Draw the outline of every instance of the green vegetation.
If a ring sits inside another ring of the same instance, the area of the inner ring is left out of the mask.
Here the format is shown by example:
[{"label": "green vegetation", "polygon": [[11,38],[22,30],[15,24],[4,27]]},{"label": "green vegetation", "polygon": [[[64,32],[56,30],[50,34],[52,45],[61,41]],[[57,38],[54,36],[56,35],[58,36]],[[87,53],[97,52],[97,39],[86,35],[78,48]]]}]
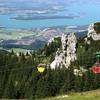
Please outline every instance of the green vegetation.
[{"label": "green vegetation", "polygon": [[52,41],[49,45],[45,45],[44,49],[43,49],[45,52],[46,56],[49,56],[55,53],[58,49],[59,48],[60,50],[62,45],[61,42],[61,37],[58,37],[53,40],[55,41]]},{"label": "green vegetation", "polygon": [[15,53],[21,53],[19,52],[26,53],[29,51],[30,51],[30,52],[34,50],[30,50],[19,48],[17,48],[5,49],[2,47],[0,47],[0,50],[4,50],[10,52],[13,50]]},{"label": "green vegetation", "polygon": [[[100,90],[93,90],[95,91],[91,91],[79,93],[70,93],[72,94],[58,96],[53,98],[54,97],[50,98],[42,99],[44,100],[99,100],[100,98]],[[64,96],[65,96],[65,97],[64,98]],[[68,96],[68,97],[67,98],[67,96]]]},{"label": "green vegetation", "polygon": [[26,51],[30,51],[30,52],[34,50],[30,50],[19,48],[13,48],[8,50],[10,53],[12,50],[16,53],[21,53],[19,52],[26,53],[28,52]]},{"label": "green vegetation", "polygon": [[[56,68],[55,70],[51,70],[49,65],[54,59],[55,54],[58,48],[60,49],[61,47],[61,38],[56,38],[53,42],[48,45],[45,46],[44,49],[40,49],[36,51],[30,52],[30,54],[26,53],[26,55],[22,54],[24,53],[19,53],[19,55],[18,57],[14,51],[13,51],[10,53],[4,51],[0,51],[1,52],[0,55],[0,98],[17,99],[38,99],[57,96],[57,95],[68,94],[71,92],[81,92],[88,91],[100,88],[100,74],[95,74],[90,70],[86,71],[82,76],[75,76],[73,72],[73,70],[74,68],[83,67],[88,69],[90,67],[94,64],[97,59],[95,57],[96,52],[99,52],[100,50],[100,41],[91,41],[91,45],[87,45],[84,41],[84,39],[82,38],[78,40],[77,49],[77,54],[78,60],[71,64],[72,65],[68,68],[70,69],[66,69],[64,65],[63,68]],[[39,73],[37,69],[37,66],[42,63],[47,65],[46,69],[43,73]],[[76,96],[67,97],[70,99],[68,100],[76,100],[77,96],[80,100],[84,100],[85,96],[82,98],[83,94],[81,97],[81,95],[77,93]],[[95,96],[95,100],[97,99],[98,100],[98,96]]]},{"label": "green vegetation", "polygon": [[89,46],[86,42],[85,44],[84,38],[80,38],[78,41],[77,48],[77,58],[78,58],[76,62],[74,63],[76,67],[77,65],[79,67],[80,66],[84,66],[82,67],[88,68],[92,66],[96,61],[96,58],[95,53],[100,51],[100,47],[99,44],[100,46],[100,41],[95,41],[91,40],[91,44]]},{"label": "green vegetation", "polygon": [[97,33],[100,33],[100,22],[98,22],[94,24],[94,28]]}]

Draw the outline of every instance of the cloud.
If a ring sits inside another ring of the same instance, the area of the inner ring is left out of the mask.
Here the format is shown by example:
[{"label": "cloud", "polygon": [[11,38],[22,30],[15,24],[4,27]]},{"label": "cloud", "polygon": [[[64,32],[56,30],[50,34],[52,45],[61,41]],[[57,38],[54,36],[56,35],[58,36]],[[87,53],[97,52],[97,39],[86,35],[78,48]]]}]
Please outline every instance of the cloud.
[{"label": "cloud", "polygon": [[74,3],[79,4],[92,3],[92,4],[95,3],[100,3],[100,0],[0,0],[0,2],[8,2],[6,3],[15,2],[20,2],[18,3],[23,2],[27,2],[40,3],[44,3],[47,4],[45,3],[49,4],[51,3],[52,4],[73,4]]},{"label": "cloud", "polygon": [[45,2],[45,3],[50,2],[58,2],[63,0],[0,0],[0,2],[36,2],[40,3]]},{"label": "cloud", "polygon": [[60,4],[60,5],[66,0],[62,1],[64,0],[0,0],[0,3],[16,3],[14,2],[19,3],[24,3],[22,2],[26,3],[24,2],[29,3],[31,3],[42,4],[40,3],[45,4]]}]

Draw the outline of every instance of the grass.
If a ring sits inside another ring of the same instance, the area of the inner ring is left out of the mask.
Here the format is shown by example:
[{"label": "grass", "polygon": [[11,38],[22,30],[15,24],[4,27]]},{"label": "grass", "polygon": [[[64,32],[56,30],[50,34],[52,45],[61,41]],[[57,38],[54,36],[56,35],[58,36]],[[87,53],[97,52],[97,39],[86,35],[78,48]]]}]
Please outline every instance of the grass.
[{"label": "grass", "polygon": [[27,53],[25,52],[31,51],[32,52],[34,50],[30,50],[19,48],[17,48],[5,49],[2,47],[0,47],[0,50],[4,50],[10,52],[11,52],[13,49],[14,53],[21,53],[19,52],[23,53]]},{"label": "grass", "polygon": [[73,93],[66,95],[68,94],[65,95],[54,97],[43,99],[41,100],[100,100],[100,89],[98,90],[91,91],[79,93]]},{"label": "grass", "polygon": [[8,50],[10,53],[12,50],[16,53],[23,52],[21,53],[25,53],[29,51],[33,51],[31,50],[30,50],[19,48],[13,48]]}]

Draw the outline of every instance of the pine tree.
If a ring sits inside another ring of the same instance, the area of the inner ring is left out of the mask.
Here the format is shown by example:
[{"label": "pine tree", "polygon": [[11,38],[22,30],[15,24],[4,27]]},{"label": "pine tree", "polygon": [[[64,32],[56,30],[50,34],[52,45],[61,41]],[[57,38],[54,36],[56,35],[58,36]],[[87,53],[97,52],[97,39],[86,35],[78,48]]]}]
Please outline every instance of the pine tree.
[{"label": "pine tree", "polygon": [[91,90],[91,86],[92,82],[91,77],[92,79],[91,73],[92,72],[88,71],[84,74],[84,78],[83,76],[84,80],[84,82],[83,91],[87,91]]},{"label": "pine tree", "polygon": [[8,84],[7,84],[2,98],[9,98],[10,99],[15,98],[15,92],[13,82],[10,80]]},{"label": "pine tree", "polygon": [[37,88],[35,96],[37,98],[43,98],[48,96],[48,85],[47,81],[44,81],[46,80],[42,77],[38,80],[37,87]]}]

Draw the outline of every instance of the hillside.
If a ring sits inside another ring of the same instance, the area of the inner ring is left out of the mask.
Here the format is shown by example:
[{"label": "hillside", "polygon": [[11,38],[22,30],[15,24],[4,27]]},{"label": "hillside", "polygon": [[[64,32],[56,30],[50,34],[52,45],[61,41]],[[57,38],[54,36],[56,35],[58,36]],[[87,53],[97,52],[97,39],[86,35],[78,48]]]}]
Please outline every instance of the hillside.
[{"label": "hillside", "polygon": [[0,47],[2,47],[6,49],[16,48],[29,49],[27,50],[38,49],[44,47],[45,44],[48,43],[48,42],[50,39],[55,37],[56,36],[61,36],[62,34],[62,33],[59,28],[58,30],[55,28],[43,28],[45,29],[41,29],[25,30],[20,30],[22,29],[18,30],[16,29],[14,30],[0,29]]},{"label": "hillside", "polygon": [[100,90],[93,90],[95,91],[91,91],[79,93],[71,93],[67,95],[63,95],[52,98],[41,99],[44,100],[99,100],[100,98]]},{"label": "hillside", "polygon": [[10,53],[5,50],[0,50],[0,55],[8,54]]},{"label": "hillside", "polygon": [[[14,30],[8,29],[10,30],[6,29],[0,29],[0,47],[2,47],[6,49],[10,49],[15,48],[32,50],[35,49],[39,49],[45,46],[45,44],[47,44],[49,40],[53,39],[52,38],[60,36],[61,37],[63,33],[63,32],[65,29],[64,25],[62,28],[60,26],[59,28],[55,27],[50,28],[36,29],[28,30],[22,29],[24,30],[20,29],[19,30],[17,29],[12,29]],[[81,37],[86,36],[86,31],[82,31],[84,32],[79,32],[75,33],[77,34],[77,37]],[[81,29],[79,28],[78,28],[77,31]],[[74,29],[72,30],[70,31],[72,31],[76,30]]]},{"label": "hillside", "polygon": [[[60,67],[65,66],[66,68],[70,67],[71,63],[73,63],[75,68],[84,67],[84,68],[88,68],[92,66],[95,62],[96,61],[95,58],[96,60],[95,56],[96,52],[99,52],[100,50],[100,34],[99,34],[95,31],[94,27],[96,23],[95,24],[91,24],[88,29],[88,32],[86,33],[87,35],[83,37],[75,37],[78,35],[73,33],[67,34],[63,34],[61,38],[61,47],[59,51],[59,49],[54,53],[56,54],[54,59],[52,63],[51,64],[51,68],[59,67],[60,65]],[[99,25],[96,26],[99,27]]]},{"label": "hillside", "polygon": [[[43,48],[32,52],[28,52],[25,54],[21,53],[17,54],[13,51],[12,52],[7,54],[4,51],[0,57],[0,98],[15,99],[33,99],[33,100],[52,97],[55,97],[56,100],[56,96],[64,94],[68,94],[71,92],[79,92],[83,93],[80,96],[80,93],[75,94],[75,96],[70,96],[69,94],[69,100],[74,100],[78,97],[81,100],[86,98],[88,98],[84,96],[83,92],[94,90],[100,88],[100,73],[96,74],[91,70],[92,66],[98,61],[100,61],[100,59],[96,57],[96,55],[100,50],[100,40],[94,40],[94,37],[88,37],[88,36],[89,31],[86,36],[82,38],[76,38],[76,35],[73,33],[63,34],[62,37],[58,37],[54,38]],[[56,63],[54,67],[52,68],[51,66],[52,62],[56,62]],[[98,96],[95,96],[95,100],[97,99],[98,100]],[[62,60],[60,62],[59,58],[60,59]],[[92,100],[92,96],[91,95],[91,100]]]}]

